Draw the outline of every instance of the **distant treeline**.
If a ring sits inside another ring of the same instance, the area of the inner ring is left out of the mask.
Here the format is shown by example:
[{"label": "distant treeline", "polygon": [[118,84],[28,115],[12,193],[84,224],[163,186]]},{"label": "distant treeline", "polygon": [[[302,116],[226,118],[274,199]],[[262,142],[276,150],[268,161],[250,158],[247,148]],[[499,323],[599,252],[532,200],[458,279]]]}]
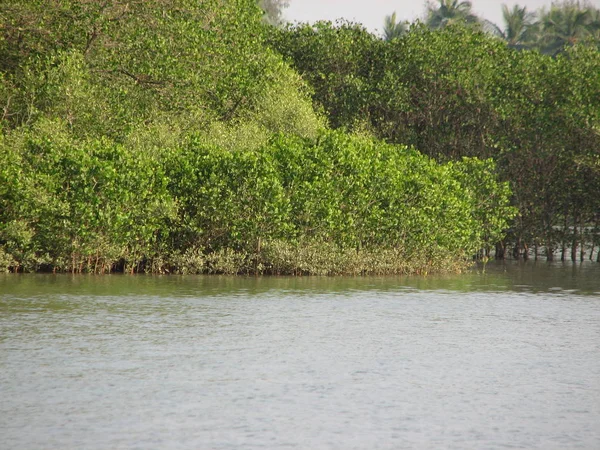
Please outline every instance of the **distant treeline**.
[{"label": "distant treeline", "polygon": [[449,27],[439,32],[416,26],[403,37],[386,42],[353,25],[322,24],[279,29],[268,23],[254,0],[144,0],[93,2],[8,1],[0,3],[0,270],[16,271],[224,273],[339,274],[406,273],[459,270],[474,256],[503,241],[507,228],[511,242],[557,245],[568,237],[579,242],[582,229],[598,225],[598,135],[600,88],[599,54],[596,48],[577,45],[556,59],[533,52],[514,52],[499,40],[464,27]]},{"label": "distant treeline", "polygon": [[[439,0],[426,2],[423,23],[432,29],[441,29],[451,26],[461,25],[476,31],[484,31],[504,41],[510,48],[537,50],[544,54],[555,55],[576,44],[600,45],[600,10],[587,1],[578,0],[548,1],[548,5],[535,11],[530,11],[526,8],[516,4],[511,8],[504,4],[501,5],[502,13],[502,24],[496,24],[482,18],[472,11],[472,2],[456,0]],[[391,40],[399,37],[408,32],[410,26],[408,22],[399,22],[395,13],[385,17],[383,32],[384,40]],[[269,0],[274,3],[278,0]]]}]

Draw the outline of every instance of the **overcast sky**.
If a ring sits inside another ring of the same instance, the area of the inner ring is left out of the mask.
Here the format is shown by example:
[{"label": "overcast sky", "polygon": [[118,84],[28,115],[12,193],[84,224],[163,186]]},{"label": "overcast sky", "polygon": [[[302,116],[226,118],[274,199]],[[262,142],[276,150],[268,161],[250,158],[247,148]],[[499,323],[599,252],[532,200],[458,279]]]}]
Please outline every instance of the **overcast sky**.
[{"label": "overcast sky", "polygon": [[[425,8],[425,0],[290,0],[290,7],[285,12],[285,17],[290,21],[313,22],[319,20],[332,20],[343,18],[360,23],[373,32],[380,32],[385,16],[396,11],[398,19],[412,21],[423,16]],[[551,0],[472,0],[473,10],[476,14],[499,25],[502,24],[501,4],[507,4],[511,9],[514,4],[527,7],[531,11],[551,4]],[[588,3],[600,8],[600,0],[592,0]]]}]

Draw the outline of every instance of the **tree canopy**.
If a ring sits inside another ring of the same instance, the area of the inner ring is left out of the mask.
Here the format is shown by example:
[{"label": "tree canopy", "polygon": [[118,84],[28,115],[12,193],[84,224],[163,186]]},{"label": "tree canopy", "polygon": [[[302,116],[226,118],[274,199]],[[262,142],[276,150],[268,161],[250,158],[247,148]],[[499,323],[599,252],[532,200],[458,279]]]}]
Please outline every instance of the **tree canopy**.
[{"label": "tree canopy", "polygon": [[[0,137],[0,270],[43,270],[104,273],[109,271],[203,273],[423,273],[435,270],[461,270],[479,248],[500,237],[512,214],[507,184],[497,179],[493,161],[469,159],[439,163],[408,146],[384,142],[366,130],[354,135],[340,128],[359,130],[367,122],[354,111],[356,95],[362,98],[367,112],[373,91],[365,77],[375,71],[382,41],[356,26],[338,30],[328,25],[304,28],[297,34],[272,26],[255,0],[189,0],[73,1],[10,0],[0,3],[0,110],[2,114]],[[304,56],[320,71],[313,77],[295,70],[282,46],[289,38],[308,45],[295,54]],[[482,209],[491,202],[505,212],[503,220],[493,220]],[[336,108],[324,109],[312,95],[326,96]],[[262,2],[266,11],[280,11],[285,2]],[[324,76],[322,85],[310,82]]]},{"label": "tree canopy", "polygon": [[425,16],[425,23],[431,28],[436,29],[459,23],[464,25],[483,29],[507,42],[509,46],[519,49],[536,49],[546,54],[555,55],[578,42],[588,40],[600,45],[600,10],[586,1],[572,0],[564,0],[551,3],[551,7],[545,7],[533,12],[516,4],[510,10],[506,4],[501,4],[502,10],[503,24],[496,24],[479,17],[472,12],[472,5],[470,1],[447,0],[439,0],[435,2],[430,1],[426,3]]},{"label": "tree canopy", "polygon": [[[356,24],[342,22],[272,26],[255,0],[62,1],[58,2],[5,0],[0,7],[0,270],[45,270],[78,272],[279,273],[308,274],[420,273],[464,268],[474,255],[528,254],[577,258],[600,244],[600,51],[593,37],[594,9],[558,3],[549,10],[546,23],[519,8],[504,11],[513,24],[504,28],[503,40],[484,31],[482,22],[470,22],[468,2],[440,2],[449,20],[407,27],[389,16],[389,39],[382,39]],[[560,23],[585,24],[564,28]]]},{"label": "tree canopy", "polygon": [[[441,161],[458,160],[463,157],[494,158],[501,179],[510,181],[514,192],[513,202],[520,214],[512,225],[510,238],[517,254],[526,254],[526,249],[545,246],[548,257],[552,258],[556,249],[565,257],[566,247],[578,247],[582,240],[597,241],[600,191],[597,186],[597,162],[600,155],[600,89],[600,53],[595,45],[580,42],[556,56],[545,55],[537,51],[517,50],[488,34],[458,25],[435,31],[425,25],[415,25],[402,37],[388,42],[376,39],[360,26],[346,24],[335,27],[323,23],[313,27],[302,25],[290,29],[274,41],[274,46],[294,63],[294,67],[314,88],[313,102],[327,113],[331,126],[370,133],[387,142],[410,145]],[[500,244],[497,254],[503,255],[505,244]],[[339,51],[346,46],[351,46],[351,51]]]}]

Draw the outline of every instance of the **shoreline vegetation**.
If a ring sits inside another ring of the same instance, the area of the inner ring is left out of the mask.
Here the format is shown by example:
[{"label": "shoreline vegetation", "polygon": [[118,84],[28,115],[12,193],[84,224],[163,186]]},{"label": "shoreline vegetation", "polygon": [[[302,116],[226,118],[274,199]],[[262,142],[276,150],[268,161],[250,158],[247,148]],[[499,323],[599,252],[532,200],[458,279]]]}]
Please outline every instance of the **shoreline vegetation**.
[{"label": "shoreline vegetation", "polygon": [[495,181],[493,162],[470,159],[440,164],[407,147],[394,146],[337,131],[323,132],[316,140],[278,135],[258,149],[233,151],[205,144],[201,136],[189,138],[183,148],[158,150],[143,154],[114,143],[70,141],[69,131],[52,122],[47,130],[41,128],[22,145],[29,150],[11,158],[23,172],[12,196],[23,201],[20,218],[7,223],[3,232],[13,238],[0,246],[0,261],[11,271],[55,271],[104,273],[116,270],[123,272],[328,275],[341,274],[403,274],[461,270],[485,241],[495,242],[506,222],[492,218],[477,206],[485,203],[490,211],[504,208],[510,216],[508,184]]},{"label": "shoreline vegetation", "polygon": [[335,275],[422,274],[463,271],[479,258],[512,254],[523,258],[539,246],[551,260],[558,249],[583,258],[585,242],[600,245],[600,54],[595,40],[569,45],[555,55],[519,49],[479,29],[459,23],[435,29],[416,23],[394,39],[383,40],[354,23],[276,26],[263,15],[255,0],[133,0],[126,2],[7,0],[0,5],[0,272],[20,272]]}]

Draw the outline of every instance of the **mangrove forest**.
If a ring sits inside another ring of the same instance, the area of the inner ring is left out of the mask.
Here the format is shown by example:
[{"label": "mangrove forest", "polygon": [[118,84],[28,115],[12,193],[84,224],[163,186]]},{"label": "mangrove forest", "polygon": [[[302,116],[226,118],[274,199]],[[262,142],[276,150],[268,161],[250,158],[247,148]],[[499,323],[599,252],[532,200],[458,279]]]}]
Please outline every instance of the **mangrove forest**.
[{"label": "mangrove forest", "polygon": [[[286,25],[280,13],[286,2],[245,0],[4,0],[0,5],[0,271],[21,272],[291,274],[399,274],[462,271],[476,258],[600,259],[600,133],[600,48],[594,8],[585,9],[585,30],[562,40],[530,16],[520,39],[508,39],[509,30],[472,20],[441,20],[433,3],[428,21],[403,24],[388,16],[383,38],[349,22]],[[553,5],[555,17],[573,3]]]}]

